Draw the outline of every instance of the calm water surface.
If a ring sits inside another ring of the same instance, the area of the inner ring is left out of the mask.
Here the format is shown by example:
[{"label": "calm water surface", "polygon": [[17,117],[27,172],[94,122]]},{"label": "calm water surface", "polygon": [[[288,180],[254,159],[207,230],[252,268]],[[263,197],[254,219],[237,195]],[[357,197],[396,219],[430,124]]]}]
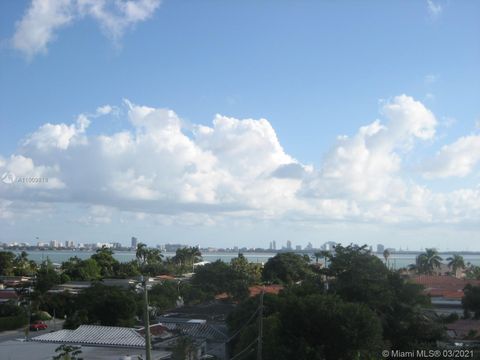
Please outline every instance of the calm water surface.
[{"label": "calm water surface", "polygon": [[[71,257],[76,256],[82,259],[88,258],[96,252],[92,251],[83,251],[63,250],[53,251],[49,250],[39,251],[28,251],[29,259],[39,262],[49,259],[55,263],[60,263],[67,260]],[[392,254],[389,258],[389,266],[395,269],[405,267],[411,264],[415,263],[415,258],[419,253],[411,253],[407,254]],[[237,257],[237,253],[216,252],[202,253],[203,260],[212,262],[218,260],[229,262],[233,258]],[[258,263],[265,263],[270,258],[276,255],[273,253],[244,253],[245,257],[251,262]],[[127,262],[135,258],[135,252],[122,251],[114,252],[114,257],[121,262]],[[480,254],[460,254],[464,257],[465,263],[469,262],[474,265],[480,266]],[[173,257],[176,253],[168,253],[163,253],[165,257]],[[440,254],[444,260],[450,256],[450,254]],[[383,260],[383,256],[379,253],[377,256]],[[14,251],[16,254],[20,251]]]}]

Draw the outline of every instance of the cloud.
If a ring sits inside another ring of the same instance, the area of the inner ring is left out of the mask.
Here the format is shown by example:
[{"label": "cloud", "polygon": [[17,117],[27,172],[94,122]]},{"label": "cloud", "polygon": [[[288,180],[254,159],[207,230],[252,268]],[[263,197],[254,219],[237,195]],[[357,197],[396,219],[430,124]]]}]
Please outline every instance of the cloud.
[{"label": "cloud", "polygon": [[63,123],[61,124],[54,124],[48,123],[41,126],[37,131],[30,135],[24,140],[23,145],[27,147],[30,146],[34,147],[39,150],[44,151],[57,148],[57,149],[66,150],[70,145],[86,141],[86,139],[82,136],[90,124],[90,120],[85,115],[80,114],[75,124],[67,125]]},{"label": "cloud", "polygon": [[29,59],[38,53],[46,53],[48,44],[55,39],[55,31],[64,26],[72,22],[74,18],[74,6],[72,0],[32,0],[31,4],[24,16],[16,25],[16,31],[13,38],[13,44],[16,49],[22,51]]},{"label": "cloud", "polygon": [[[52,204],[74,204],[87,213],[77,218],[84,224],[90,226],[109,223],[119,213],[160,224],[178,223],[183,225],[269,221],[312,223],[336,221],[404,223],[427,223],[471,221],[480,214],[476,200],[480,199],[477,189],[458,189],[449,193],[437,193],[411,179],[404,165],[405,158],[413,154],[418,143],[433,144],[438,123],[433,113],[420,102],[407,95],[401,95],[381,103],[381,118],[361,127],[352,135],[339,137],[317,167],[303,164],[285,151],[268,119],[239,119],[218,114],[209,126],[185,123],[173,110],[142,105],[125,100],[123,113],[131,124],[131,129],[111,133],[89,134],[89,118],[82,113],[73,124],[45,124],[27,137],[15,154],[0,158],[0,173],[10,171],[22,176],[45,176],[52,180],[48,186],[16,186],[0,183],[0,197],[3,211],[13,217],[12,204],[23,201]],[[474,145],[478,141],[471,135],[439,150],[438,163],[447,166],[443,173],[470,174],[477,159],[459,162],[459,158],[480,153]],[[108,114],[115,106],[100,106],[94,114]],[[442,169],[430,168],[430,174],[442,174]]]},{"label": "cloud", "polygon": [[402,153],[411,149],[416,140],[429,140],[434,137],[437,124],[435,117],[423,104],[405,95],[395,97],[392,101],[384,103],[381,111],[387,119],[387,123],[382,124],[379,119],[368,125],[361,127],[353,137],[343,136],[338,138],[337,143],[327,155],[317,177],[312,179],[305,189],[305,196],[328,197],[339,197],[361,201],[390,201],[396,195],[401,196],[406,190],[406,186],[399,175]]},{"label": "cloud", "polygon": [[136,1],[130,0],[32,0],[22,19],[16,23],[16,29],[13,39],[13,47],[22,52],[30,59],[40,53],[46,53],[48,45],[55,40],[58,30],[83,17],[91,17],[99,23],[104,33],[117,43],[126,31],[137,23],[149,19],[160,5],[160,0],[140,0]]},{"label": "cloud", "polygon": [[463,177],[469,175],[480,161],[480,135],[463,136],[451,144],[443,146],[433,159],[426,161],[423,166],[423,173],[425,177],[430,178]]},{"label": "cloud", "polygon": [[440,4],[436,3],[432,0],[427,0],[427,7],[429,14],[433,17],[437,17],[442,13],[443,9],[443,8]]},{"label": "cloud", "polygon": [[123,36],[124,32],[130,27],[151,17],[160,4],[160,0],[141,0],[135,1],[129,0],[125,1],[93,0],[77,0],[78,5],[78,9],[80,16],[89,16],[98,21],[105,34],[116,41]]},{"label": "cloud", "polygon": [[428,85],[432,84],[438,81],[439,77],[439,75],[433,74],[427,74],[424,78],[424,83]]},{"label": "cloud", "polygon": [[99,115],[107,115],[113,112],[114,110],[115,109],[111,106],[107,104],[108,105],[101,106],[96,109],[96,113]]},{"label": "cloud", "polygon": [[78,220],[79,223],[88,226],[94,226],[110,224],[112,222],[112,218],[114,210],[108,207],[99,205],[90,206],[86,215],[80,217]]}]

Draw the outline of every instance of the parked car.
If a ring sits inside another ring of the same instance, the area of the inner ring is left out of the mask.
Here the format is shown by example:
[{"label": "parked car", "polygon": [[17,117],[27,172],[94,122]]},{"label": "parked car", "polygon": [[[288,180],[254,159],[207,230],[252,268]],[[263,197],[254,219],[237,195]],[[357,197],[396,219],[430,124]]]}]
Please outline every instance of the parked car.
[{"label": "parked car", "polygon": [[47,324],[44,324],[46,323],[40,320],[38,320],[31,324],[30,325],[30,330],[35,331],[44,330],[48,328]]}]

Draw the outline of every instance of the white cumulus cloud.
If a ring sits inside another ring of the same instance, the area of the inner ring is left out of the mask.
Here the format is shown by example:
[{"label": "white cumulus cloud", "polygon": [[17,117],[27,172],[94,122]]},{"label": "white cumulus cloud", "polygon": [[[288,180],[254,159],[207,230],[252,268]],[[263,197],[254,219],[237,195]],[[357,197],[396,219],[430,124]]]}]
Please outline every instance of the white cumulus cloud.
[{"label": "white cumulus cloud", "polygon": [[[403,164],[406,156],[413,153],[417,143],[433,144],[438,123],[434,114],[420,102],[404,94],[382,103],[380,113],[383,118],[361,127],[352,136],[340,136],[316,167],[302,163],[284,151],[271,123],[265,119],[239,119],[217,114],[210,125],[187,125],[173,110],[140,105],[124,100],[125,112],[132,128],[112,133],[89,134],[89,119],[82,114],[74,124],[46,124],[28,136],[16,154],[0,158],[0,172],[11,171],[20,176],[43,176],[53,180],[44,186],[14,186],[0,183],[0,198],[5,218],[14,213],[10,207],[20,201],[54,204],[76,204],[87,212],[79,221],[87,225],[109,225],[114,214],[123,213],[133,218],[156,223],[213,224],[218,221],[249,222],[274,220],[313,223],[325,221],[455,223],[472,221],[480,215],[478,189],[459,189],[446,193],[438,193],[413,180]],[[442,148],[437,155],[438,161],[446,169],[430,168],[430,174],[469,174],[478,160],[478,138],[470,135]],[[109,114],[114,106],[99,107],[95,114]]]},{"label": "white cumulus cloud", "polygon": [[426,161],[423,166],[424,170],[424,176],[428,178],[443,177],[464,177],[470,174],[480,162],[480,135],[468,135],[460,138],[448,145],[443,146],[433,159]]},{"label": "white cumulus cloud", "polygon": [[149,19],[160,5],[161,0],[32,0],[22,19],[17,22],[16,29],[13,39],[13,46],[30,58],[39,53],[45,53],[49,44],[55,39],[59,30],[63,27],[83,17],[91,17],[98,22],[105,34],[117,42],[127,30],[137,23]]}]

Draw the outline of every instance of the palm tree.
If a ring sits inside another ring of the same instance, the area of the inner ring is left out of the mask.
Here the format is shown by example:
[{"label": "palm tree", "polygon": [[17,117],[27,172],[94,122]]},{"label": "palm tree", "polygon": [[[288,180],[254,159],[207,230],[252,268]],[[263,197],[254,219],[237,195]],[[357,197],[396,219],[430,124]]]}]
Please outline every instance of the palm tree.
[{"label": "palm tree", "polygon": [[193,263],[192,264],[197,262],[202,259],[202,255],[197,245],[196,247],[192,247],[188,249],[189,260]]},{"label": "palm tree", "polygon": [[36,270],[37,264],[33,261],[28,259],[28,253],[24,251],[21,252],[21,253],[17,255],[13,261],[14,267],[14,271],[15,275],[20,276],[32,275]]},{"label": "palm tree", "polygon": [[140,265],[144,265],[146,263],[147,259],[147,245],[141,242],[137,244],[136,254],[136,258],[138,262]]},{"label": "palm tree", "polygon": [[416,268],[419,273],[428,274],[432,274],[435,268],[439,268],[441,266],[442,256],[441,258],[436,249],[431,248],[429,249],[425,249],[425,252],[417,256],[416,261]]},{"label": "palm tree", "polygon": [[385,258],[385,263],[387,266],[388,268],[388,259],[390,256],[390,251],[387,249],[385,249],[383,253],[383,257]]},{"label": "palm tree", "polygon": [[454,257],[450,257],[445,260],[449,261],[448,266],[450,268],[451,268],[454,274],[455,277],[458,269],[464,269],[465,267],[464,258],[460,255],[456,254],[452,256]]}]

